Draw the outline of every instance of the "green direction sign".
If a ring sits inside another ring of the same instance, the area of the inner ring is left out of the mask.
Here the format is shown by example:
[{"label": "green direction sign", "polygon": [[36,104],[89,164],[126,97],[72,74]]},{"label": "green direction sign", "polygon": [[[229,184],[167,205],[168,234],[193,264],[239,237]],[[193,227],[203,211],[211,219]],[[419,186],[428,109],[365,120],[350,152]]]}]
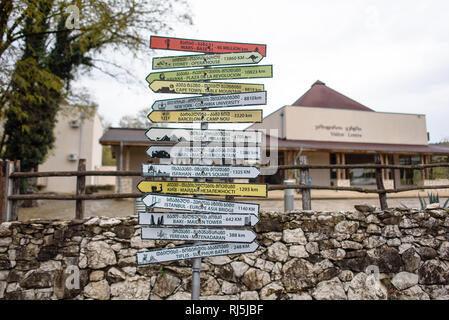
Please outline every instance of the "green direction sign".
[{"label": "green direction sign", "polygon": [[229,65],[250,64],[258,64],[264,57],[258,52],[238,52],[236,53],[212,54],[184,55],[182,56],[156,57],[152,59],[152,70],[162,69],[181,68],[210,66]]},{"label": "green direction sign", "polygon": [[146,78],[147,82],[151,84],[154,80],[186,81],[221,80],[226,79],[241,79],[264,78],[272,78],[272,65],[263,65],[261,66],[246,66],[210,68],[182,70],[171,71],[150,73]]},{"label": "green direction sign", "polygon": [[217,95],[249,92],[264,91],[264,84],[235,83],[231,82],[200,82],[178,81],[154,80],[149,86],[152,91],[158,93],[166,93],[189,94],[210,94]]}]

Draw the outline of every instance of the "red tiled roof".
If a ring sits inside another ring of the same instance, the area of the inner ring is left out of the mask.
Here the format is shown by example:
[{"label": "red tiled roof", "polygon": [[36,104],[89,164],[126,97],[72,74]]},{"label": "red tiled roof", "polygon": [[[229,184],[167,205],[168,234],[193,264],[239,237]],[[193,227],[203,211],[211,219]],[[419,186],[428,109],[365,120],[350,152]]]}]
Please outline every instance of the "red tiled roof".
[{"label": "red tiled roof", "polygon": [[318,80],[312,86],[307,92],[291,105],[294,106],[317,107],[324,108],[331,108],[352,110],[365,111],[375,111],[357,102],[334,90],[328,87],[322,82]]}]

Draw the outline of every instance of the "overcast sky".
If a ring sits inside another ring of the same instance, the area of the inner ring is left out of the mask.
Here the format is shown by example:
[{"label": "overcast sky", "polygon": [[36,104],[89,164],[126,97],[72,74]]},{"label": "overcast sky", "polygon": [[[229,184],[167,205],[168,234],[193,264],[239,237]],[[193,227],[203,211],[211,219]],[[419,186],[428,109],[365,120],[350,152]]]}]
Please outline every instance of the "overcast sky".
[{"label": "overcast sky", "polygon": [[[218,1],[190,0],[194,27],[177,27],[172,33],[159,35],[194,39],[267,44],[267,56],[258,64],[273,64],[273,79],[257,79],[239,82],[263,83],[268,93],[268,105],[263,108],[265,116],[283,106],[293,104],[318,78],[331,88],[377,111],[388,112],[425,114],[432,143],[449,138],[449,18],[449,1],[386,1],[332,0],[310,1],[264,0],[252,1],[232,0]],[[142,83],[123,84],[101,75],[80,78],[78,84],[89,88],[92,97],[99,105],[99,113],[115,126],[122,115],[134,113],[160,99],[175,98],[183,95],[154,94],[146,85],[145,77],[151,70],[151,56],[168,56],[179,55],[176,51],[148,51],[148,65],[134,64],[126,57],[121,57],[130,63],[125,65]]]}]

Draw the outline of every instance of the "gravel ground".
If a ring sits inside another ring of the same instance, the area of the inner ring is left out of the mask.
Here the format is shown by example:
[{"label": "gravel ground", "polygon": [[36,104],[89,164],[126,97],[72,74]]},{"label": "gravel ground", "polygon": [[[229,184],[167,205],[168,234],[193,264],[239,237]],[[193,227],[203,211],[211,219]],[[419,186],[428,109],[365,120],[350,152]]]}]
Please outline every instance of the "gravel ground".
[{"label": "gravel ground", "polygon": [[[48,219],[73,219],[75,215],[75,201],[38,200],[38,207],[26,208],[19,208],[19,220],[24,221],[37,218]],[[122,199],[118,200],[108,199],[106,200],[101,200],[85,201],[85,216],[99,216],[116,217],[134,215],[134,199]],[[319,211],[353,211],[356,204],[371,204],[379,207],[379,199],[312,199],[312,209]],[[250,201],[244,200],[241,202],[247,202],[260,203],[262,211],[270,211],[283,210],[284,204],[283,200],[268,200]],[[412,208],[418,208],[420,205],[418,198],[392,198],[387,200],[389,207],[400,207],[401,203]],[[295,200],[294,209],[302,209],[301,200]],[[441,205],[447,199],[440,199]]]}]

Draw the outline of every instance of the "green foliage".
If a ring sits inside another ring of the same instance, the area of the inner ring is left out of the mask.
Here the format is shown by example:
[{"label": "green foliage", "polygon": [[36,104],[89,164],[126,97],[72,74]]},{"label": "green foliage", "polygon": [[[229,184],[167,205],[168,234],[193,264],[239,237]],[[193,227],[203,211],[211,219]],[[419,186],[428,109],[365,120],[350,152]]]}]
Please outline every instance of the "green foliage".
[{"label": "green foliage", "polygon": [[111,147],[107,145],[103,145],[102,148],[102,165],[105,166],[115,166],[116,164],[116,159],[113,158],[112,151]]},{"label": "green foliage", "polygon": [[[53,132],[56,116],[62,103],[74,95],[70,85],[80,71],[87,71],[93,68],[102,69],[96,56],[103,54],[106,49],[110,48],[130,53],[134,55],[140,50],[147,50],[148,34],[171,29],[164,20],[175,15],[174,5],[186,3],[180,0],[107,0],[103,1],[87,0],[68,1],[64,0],[7,0],[0,3],[0,80],[0,117],[7,117],[0,146],[1,157],[21,161],[22,170],[28,171],[44,161],[46,155],[53,145],[55,138]],[[67,7],[74,4],[80,9],[80,29],[67,29],[65,24],[68,17]],[[190,16],[183,14],[181,20],[188,21]],[[100,61],[108,62],[104,58]]]},{"label": "green foliage", "polygon": [[[427,193],[429,204],[436,203],[440,203],[439,194],[437,193]],[[418,195],[419,201],[421,206],[421,210],[422,210],[426,209],[427,205],[426,200],[420,197],[419,193]],[[447,199],[441,208],[443,208],[444,209],[449,208],[449,199]]]}]

